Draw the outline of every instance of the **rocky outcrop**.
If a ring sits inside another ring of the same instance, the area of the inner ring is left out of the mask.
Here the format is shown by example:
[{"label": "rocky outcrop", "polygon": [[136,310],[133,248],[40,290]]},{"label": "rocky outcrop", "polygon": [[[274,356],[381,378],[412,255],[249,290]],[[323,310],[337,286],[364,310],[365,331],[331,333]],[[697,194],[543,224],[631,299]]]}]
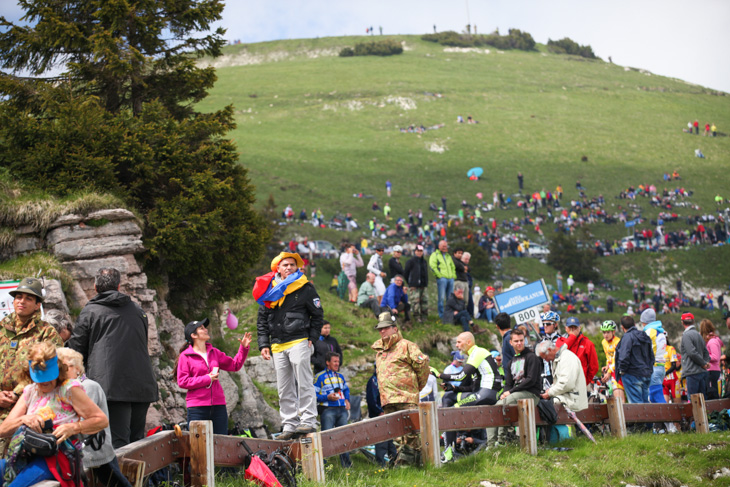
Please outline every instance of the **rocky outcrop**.
[{"label": "rocky outcrop", "polygon": [[[173,369],[178,352],[184,341],[184,323],[170,312],[165,301],[159,298],[156,291],[148,287],[147,278],[134,256],[144,251],[140,223],[133,213],[122,208],[96,211],[87,215],[65,215],[57,219],[44,234],[29,226],[15,229],[14,248],[11,257],[41,250],[54,254],[73,281],[64,295],[60,281],[47,279],[44,307],[48,309],[58,309],[68,312],[69,308],[80,309],[95,295],[94,280],[99,268],[110,267],[118,269],[122,275],[120,290],[129,295],[143,308],[149,317],[148,351],[157,370],[160,398],[149,410],[147,420],[148,428],[167,422],[178,422],[186,420],[185,391],[179,388],[173,375]],[[220,380],[226,395],[227,407],[231,418],[242,426],[252,428],[259,437],[265,434],[264,425],[277,432],[280,427],[279,413],[269,406],[245,370],[259,367],[260,357],[251,357],[240,372],[232,373],[221,372]],[[274,388],[276,379],[273,374]]]}]

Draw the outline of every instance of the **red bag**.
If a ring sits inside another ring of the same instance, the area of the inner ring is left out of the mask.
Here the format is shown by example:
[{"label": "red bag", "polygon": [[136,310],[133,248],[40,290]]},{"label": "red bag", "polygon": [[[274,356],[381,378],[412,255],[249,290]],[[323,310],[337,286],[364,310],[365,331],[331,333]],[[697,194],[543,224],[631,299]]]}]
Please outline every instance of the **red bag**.
[{"label": "red bag", "polygon": [[278,480],[266,464],[256,455],[250,456],[251,463],[245,471],[245,479],[253,481],[263,487],[282,487]]}]

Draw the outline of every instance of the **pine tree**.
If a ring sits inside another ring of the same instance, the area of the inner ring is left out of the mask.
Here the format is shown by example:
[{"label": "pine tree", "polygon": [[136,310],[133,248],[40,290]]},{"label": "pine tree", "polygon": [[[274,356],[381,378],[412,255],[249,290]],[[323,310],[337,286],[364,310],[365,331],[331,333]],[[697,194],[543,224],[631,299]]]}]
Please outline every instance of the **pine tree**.
[{"label": "pine tree", "polygon": [[[169,282],[172,300],[180,301],[193,293],[204,300],[221,300],[236,296],[248,286],[247,269],[259,259],[270,232],[262,216],[253,209],[254,191],[244,168],[239,165],[236,147],[224,136],[235,126],[232,106],[212,113],[197,113],[194,108],[216,81],[214,69],[195,66],[197,57],[219,55],[224,42],[221,29],[209,33],[211,25],[219,19],[224,5],[220,0],[20,0],[25,15],[20,26],[0,18],[0,165],[26,184],[59,195],[90,189],[118,194],[145,217],[146,268]],[[60,66],[64,73],[53,78],[43,77]]]}]

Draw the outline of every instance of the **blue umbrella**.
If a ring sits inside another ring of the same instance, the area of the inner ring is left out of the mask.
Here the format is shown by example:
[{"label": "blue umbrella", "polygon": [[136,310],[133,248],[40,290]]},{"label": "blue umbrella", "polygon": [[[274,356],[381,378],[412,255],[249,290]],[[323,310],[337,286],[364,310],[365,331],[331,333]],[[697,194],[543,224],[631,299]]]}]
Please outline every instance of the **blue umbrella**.
[{"label": "blue umbrella", "polygon": [[471,177],[473,176],[480,177],[483,173],[483,169],[480,167],[474,167],[467,172],[467,177]]}]

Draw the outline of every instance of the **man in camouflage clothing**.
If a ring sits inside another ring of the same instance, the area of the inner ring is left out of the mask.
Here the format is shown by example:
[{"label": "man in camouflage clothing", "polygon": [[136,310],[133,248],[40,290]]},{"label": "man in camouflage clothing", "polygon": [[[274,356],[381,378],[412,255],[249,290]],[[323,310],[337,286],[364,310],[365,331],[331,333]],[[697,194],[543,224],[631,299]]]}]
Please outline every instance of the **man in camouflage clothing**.
[{"label": "man in camouflage clothing", "polygon": [[[386,414],[409,409],[418,409],[419,393],[426,384],[430,372],[429,363],[429,357],[422,353],[416,344],[403,338],[389,312],[385,312],[380,314],[376,329],[380,332],[381,339],[375,342],[372,347],[376,352],[376,372],[379,384],[381,403],[383,409]],[[400,439],[396,464],[408,464],[419,465],[421,461],[421,449],[420,438],[418,434],[409,434]]]},{"label": "man in camouflage clothing", "polygon": [[[4,421],[22,393],[24,388],[30,381],[22,378],[24,366],[27,367],[27,357],[29,350],[38,342],[49,341],[59,347],[63,346],[63,341],[53,327],[41,319],[40,309],[43,298],[41,282],[37,279],[31,278],[24,278],[17,288],[9,293],[13,298],[14,312],[4,318],[0,323],[0,423]],[[4,450],[4,440],[0,440],[0,451]]]}]

